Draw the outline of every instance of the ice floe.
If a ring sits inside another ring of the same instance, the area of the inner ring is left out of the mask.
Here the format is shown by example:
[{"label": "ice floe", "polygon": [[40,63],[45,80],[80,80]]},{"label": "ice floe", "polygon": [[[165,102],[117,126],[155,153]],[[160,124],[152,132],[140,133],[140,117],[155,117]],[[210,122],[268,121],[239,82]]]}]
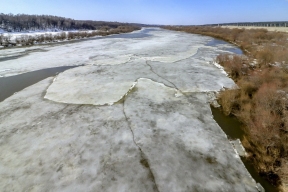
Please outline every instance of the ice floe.
[{"label": "ice floe", "polygon": [[1,161],[0,168],[0,185],[1,191],[97,191],[155,191],[155,184],[150,178],[150,171],[142,164],[143,158],[141,153],[134,142],[127,122],[123,112],[123,108],[122,104],[104,107],[67,105],[51,102],[42,98],[42,94],[46,89],[48,85],[52,82],[52,78],[48,78],[14,95],[3,102],[0,103],[0,128],[1,132],[0,139],[0,157]]},{"label": "ice floe", "polygon": [[[197,93],[191,94],[188,99],[184,96],[180,97],[175,97],[175,89],[164,86],[148,79],[139,79],[136,91],[126,97],[124,105],[125,114],[129,117],[128,121],[134,134],[134,140],[148,159],[148,163],[155,178],[159,191],[256,191],[256,183],[249,176],[245,177],[248,173],[246,169],[239,170],[234,168],[243,166],[239,157],[235,158],[233,154],[236,154],[229,142],[222,142],[228,139],[225,134],[214,121],[211,117],[211,112],[208,105],[206,104],[205,93]],[[193,102],[190,104],[189,98]]]}]

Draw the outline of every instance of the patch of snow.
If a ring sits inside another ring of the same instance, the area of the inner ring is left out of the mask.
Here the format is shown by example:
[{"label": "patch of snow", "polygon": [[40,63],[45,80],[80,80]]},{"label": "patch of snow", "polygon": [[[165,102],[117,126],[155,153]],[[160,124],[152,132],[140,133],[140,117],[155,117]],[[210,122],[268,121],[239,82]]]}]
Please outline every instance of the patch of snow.
[{"label": "patch of snow", "polygon": [[221,70],[221,72],[227,76],[228,76],[228,75],[224,69],[225,68],[216,62],[213,62],[214,65]]},{"label": "patch of snow", "polygon": [[241,139],[238,139],[234,140],[230,141],[230,142],[238,155],[243,157],[247,156],[247,154],[244,147],[243,146],[240,140]]},{"label": "patch of snow", "polygon": [[197,53],[199,47],[193,47],[192,49],[185,52],[181,52],[171,55],[156,56],[152,57],[143,57],[144,59],[152,61],[157,61],[167,63],[172,63],[182,60],[189,59],[187,58],[191,57]]},{"label": "patch of snow", "polygon": [[0,71],[1,72],[10,71],[12,69],[3,69],[1,70]]},{"label": "patch of snow", "polygon": [[[64,31],[59,30],[61,31],[49,30],[49,29],[47,30],[30,31],[24,32],[9,32],[2,31],[2,34],[7,37],[8,36],[10,37],[10,41],[13,42],[15,42],[16,38],[26,37],[29,36],[34,37],[42,35],[50,35],[55,36],[60,34],[64,32],[66,35],[70,32],[82,32],[78,30]],[[94,31],[98,31],[96,30],[89,30],[85,32],[92,33]]]}]

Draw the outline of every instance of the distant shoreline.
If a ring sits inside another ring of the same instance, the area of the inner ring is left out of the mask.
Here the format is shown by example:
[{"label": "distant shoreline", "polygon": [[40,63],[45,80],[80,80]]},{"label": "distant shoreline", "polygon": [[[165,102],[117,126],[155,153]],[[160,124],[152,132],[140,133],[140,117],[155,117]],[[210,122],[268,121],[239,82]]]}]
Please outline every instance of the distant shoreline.
[{"label": "distant shoreline", "polygon": [[4,33],[0,34],[0,49],[6,48],[17,47],[29,46],[38,45],[45,45],[50,44],[67,42],[72,41],[91,39],[91,38],[100,37],[118,34],[129,33],[133,32],[134,31],[141,30],[141,28],[140,27],[128,26],[120,26],[116,28],[104,31],[98,30],[76,31],[72,31],[52,32],[44,32],[38,33],[40,32],[30,33]]},{"label": "distant shoreline", "polygon": [[253,29],[258,29],[263,28],[268,30],[269,31],[285,32],[287,32],[288,34],[288,27],[266,27],[258,26],[260,27],[254,26],[220,26],[223,28],[227,28],[231,29],[236,28]]}]

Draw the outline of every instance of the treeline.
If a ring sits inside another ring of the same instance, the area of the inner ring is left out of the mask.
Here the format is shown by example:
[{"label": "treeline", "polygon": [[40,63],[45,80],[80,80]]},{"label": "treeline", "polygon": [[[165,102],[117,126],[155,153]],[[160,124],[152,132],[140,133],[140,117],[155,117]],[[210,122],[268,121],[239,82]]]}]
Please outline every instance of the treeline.
[{"label": "treeline", "polygon": [[6,14],[0,13],[0,28],[8,32],[19,32],[26,31],[47,30],[51,29],[58,30],[96,30],[102,27],[112,28],[116,28],[120,26],[127,26],[132,24],[121,23],[115,22],[94,21],[86,20],[76,20],[68,18],[61,17],[48,15],[35,15],[19,14],[15,15],[11,14]]},{"label": "treeline", "polygon": [[169,29],[211,36],[225,40],[235,44],[242,48],[245,52],[245,56],[235,55],[219,55],[216,59],[225,69],[228,74],[234,79],[240,89],[236,88],[231,90],[228,89],[220,93],[219,100],[223,110],[226,115],[234,115],[242,122],[246,135],[242,142],[261,175],[267,178],[272,184],[277,185],[288,183],[288,34],[279,32],[269,32],[264,29],[232,29],[217,27],[166,27]]},{"label": "treeline", "polygon": [[12,46],[17,46],[15,45],[22,46],[31,45],[45,43],[57,42],[67,40],[72,40],[85,38],[97,36],[104,36],[113,34],[126,33],[131,32],[136,30],[140,30],[140,27],[130,26],[117,26],[119,27],[110,29],[105,27],[103,30],[92,31],[88,31],[66,32],[62,32],[54,34],[50,33],[47,33],[39,35],[24,35],[18,36],[14,39],[11,38],[14,37],[10,34],[4,36],[2,33],[0,36],[0,45],[5,47]]}]

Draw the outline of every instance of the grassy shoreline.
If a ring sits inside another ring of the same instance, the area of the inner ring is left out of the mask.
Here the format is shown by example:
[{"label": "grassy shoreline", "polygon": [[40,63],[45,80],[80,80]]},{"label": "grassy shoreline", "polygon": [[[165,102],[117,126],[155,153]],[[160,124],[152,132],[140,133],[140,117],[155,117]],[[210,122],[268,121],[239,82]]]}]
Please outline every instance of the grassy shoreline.
[{"label": "grassy shoreline", "polygon": [[244,51],[244,56],[223,54],[216,58],[217,63],[221,64],[229,75],[236,83],[240,89],[226,90],[221,92],[218,99],[223,111],[227,115],[233,115],[237,117],[243,125],[243,129],[246,135],[242,141],[249,154],[249,158],[255,165],[260,175],[264,177],[275,186],[281,186],[281,191],[288,191],[287,187],[288,179],[288,34],[286,33],[269,31],[265,29],[248,29],[213,27],[172,27],[170,26],[165,29],[180,31],[209,36],[227,41],[234,44],[239,47]]}]

